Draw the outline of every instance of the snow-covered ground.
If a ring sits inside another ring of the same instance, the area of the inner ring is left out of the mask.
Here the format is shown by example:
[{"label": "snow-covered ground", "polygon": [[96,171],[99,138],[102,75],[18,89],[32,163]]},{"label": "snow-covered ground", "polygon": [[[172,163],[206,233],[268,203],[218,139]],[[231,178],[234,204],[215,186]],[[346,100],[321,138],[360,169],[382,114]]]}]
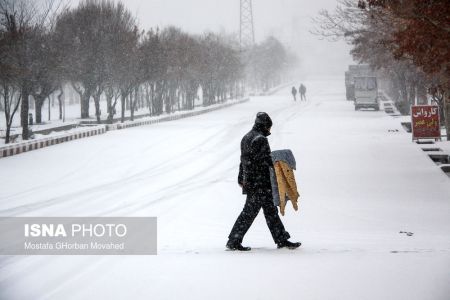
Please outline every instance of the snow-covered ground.
[{"label": "snow-covered ground", "polygon": [[[344,79],[307,80],[308,102],[292,102],[289,87],[272,96],[252,98],[250,102],[196,117],[149,126],[138,127],[62,144],[0,160],[0,216],[158,216],[158,256],[37,256],[0,258],[0,299],[449,299],[450,289],[450,179],[436,166],[402,128],[398,120],[381,111],[355,111],[352,103],[344,100]],[[297,251],[276,249],[262,215],[258,217],[243,242],[254,249],[247,253],[225,251],[227,236],[245,201],[236,182],[238,167],[240,138],[249,130],[258,111],[267,111],[274,120],[270,141],[272,149],[291,148],[296,156],[298,169],[296,175],[301,195],[299,213],[288,207],[283,221],[293,240],[304,243]],[[411,237],[399,231],[414,232]]]},{"label": "snow-covered ground", "polygon": [[[210,110],[220,109],[228,106],[238,104],[243,101],[248,101],[250,98],[243,98],[241,99],[229,99],[222,103],[213,104],[208,106],[197,106],[192,110],[177,111],[170,113],[163,113],[158,116],[145,116],[149,113],[143,109],[136,113],[139,118],[137,118],[133,121],[129,120],[125,120],[124,123],[120,122],[120,125],[127,125],[139,123],[144,121],[161,120],[173,116],[178,117],[182,115],[189,115],[193,113],[206,113]],[[70,125],[78,125],[82,119],[73,118],[69,121],[53,120],[44,124],[36,124],[31,126],[33,131],[36,132],[40,130],[46,130],[57,127],[58,131],[52,131],[47,134],[34,133],[34,140],[55,136],[60,136],[65,134],[74,133],[84,130],[88,127],[94,126],[98,123],[93,123],[89,125],[81,125],[81,126],[65,130],[61,130],[59,127]],[[7,145],[11,145],[23,142],[23,141],[20,135],[22,131],[22,127],[13,127],[11,133],[12,134],[19,134],[16,139]],[[6,145],[4,139],[0,138],[0,147]],[[0,137],[2,137],[6,134],[4,130],[0,129]],[[72,111],[76,108],[75,105],[70,107]],[[102,119],[106,118],[108,116],[103,116]],[[118,122],[113,124],[119,124]]]}]

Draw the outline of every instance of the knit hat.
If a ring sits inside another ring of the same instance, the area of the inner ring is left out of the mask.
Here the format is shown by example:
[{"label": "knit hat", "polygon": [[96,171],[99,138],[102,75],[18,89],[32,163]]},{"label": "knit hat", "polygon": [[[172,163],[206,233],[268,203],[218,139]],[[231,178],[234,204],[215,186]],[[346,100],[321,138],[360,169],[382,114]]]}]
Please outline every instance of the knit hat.
[{"label": "knit hat", "polygon": [[270,117],[267,113],[263,112],[259,112],[256,117],[255,124],[258,125],[264,125],[262,126],[268,129],[272,127],[273,123]]}]

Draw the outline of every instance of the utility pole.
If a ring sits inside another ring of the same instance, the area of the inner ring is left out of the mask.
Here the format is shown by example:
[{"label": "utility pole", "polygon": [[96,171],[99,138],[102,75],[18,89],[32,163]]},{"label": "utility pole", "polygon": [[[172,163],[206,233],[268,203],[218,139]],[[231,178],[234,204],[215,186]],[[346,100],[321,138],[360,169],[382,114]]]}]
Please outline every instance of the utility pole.
[{"label": "utility pole", "polygon": [[252,47],[255,43],[254,24],[253,17],[252,0],[240,0],[240,47],[242,52]]}]

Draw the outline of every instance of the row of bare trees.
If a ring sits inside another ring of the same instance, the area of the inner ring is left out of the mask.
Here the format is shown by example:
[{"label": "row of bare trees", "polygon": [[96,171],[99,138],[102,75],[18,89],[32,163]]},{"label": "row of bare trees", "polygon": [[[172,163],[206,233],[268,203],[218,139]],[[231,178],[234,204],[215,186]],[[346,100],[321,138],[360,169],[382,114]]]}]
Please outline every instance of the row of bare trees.
[{"label": "row of bare trees", "polygon": [[239,53],[233,45],[227,44],[223,38],[213,33],[195,36],[186,33],[177,28],[169,27],[161,30],[140,31],[131,15],[123,5],[107,1],[85,1],[76,9],[67,11],[60,15],[55,27],[55,38],[63,51],[67,77],[81,97],[81,118],[89,118],[89,100],[93,98],[95,106],[95,115],[100,123],[100,96],[106,94],[108,106],[108,121],[111,122],[114,116],[117,101],[121,102],[121,117],[123,122],[126,105],[130,108],[132,120],[135,108],[142,92],[151,114],[158,115],[164,112],[170,113],[178,109],[192,109],[200,87],[203,93],[203,104],[208,105],[223,101],[228,97],[236,96],[236,88],[242,76],[243,69],[240,60]]},{"label": "row of bare trees", "polygon": [[[6,143],[9,143],[11,123],[16,112],[20,112],[23,139],[29,139],[28,122],[30,98],[34,102],[36,123],[42,123],[42,107],[52,94],[57,93],[61,102],[64,85],[70,84],[80,98],[80,117],[84,119],[94,116],[99,123],[104,121],[112,123],[117,114],[116,105],[121,102],[120,119],[124,121],[127,108],[133,120],[136,107],[146,107],[150,115],[156,115],[194,108],[195,99],[201,99],[203,105],[212,105],[242,95],[246,68],[238,44],[229,37],[207,32],[200,36],[186,33],[174,27],[144,31],[138,28],[136,20],[123,4],[107,0],[84,0],[75,8],[64,7],[58,0],[0,0],[0,79],[1,107],[6,117]],[[260,85],[266,88],[276,82],[285,62],[285,50],[277,40],[271,38],[255,50],[251,67]],[[100,103],[103,99],[107,104],[107,120],[101,120]],[[94,114],[89,108],[94,103]]]},{"label": "row of bare trees", "polygon": [[441,111],[445,112],[448,138],[450,138],[450,43],[450,6],[446,0],[413,0],[409,1],[393,0],[339,0],[337,9],[333,12],[323,10],[317,20],[315,33],[332,40],[344,39],[353,46],[351,53],[355,59],[362,63],[367,63],[384,73],[390,82],[389,94],[398,102],[398,106],[404,114],[409,113],[410,105],[416,103],[422,104],[427,102],[428,95],[441,107]]},{"label": "row of bare trees", "polygon": [[54,80],[48,78],[52,73],[48,71],[52,66],[52,59],[54,48],[49,47],[50,43],[48,30],[51,26],[53,13],[60,5],[51,0],[30,2],[22,0],[0,0],[0,92],[2,107],[4,111],[6,122],[6,142],[9,142],[10,130],[15,114],[20,110],[21,124],[23,128],[23,135],[28,138],[28,101],[21,101],[28,98],[32,93],[37,100],[44,93],[51,93],[56,89],[52,86],[47,86],[45,82]]}]

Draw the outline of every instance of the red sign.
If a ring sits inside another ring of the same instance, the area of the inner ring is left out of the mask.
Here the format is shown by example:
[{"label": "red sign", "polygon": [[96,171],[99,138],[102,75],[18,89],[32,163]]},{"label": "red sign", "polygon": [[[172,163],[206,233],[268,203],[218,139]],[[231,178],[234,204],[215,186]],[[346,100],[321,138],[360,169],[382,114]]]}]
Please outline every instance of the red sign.
[{"label": "red sign", "polygon": [[411,112],[412,120],[412,136],[413,140],[418,139],[441,139],[440,124],[440,120],[439,107],[434,105],[420,105],[418,106],[412,106]]}]

